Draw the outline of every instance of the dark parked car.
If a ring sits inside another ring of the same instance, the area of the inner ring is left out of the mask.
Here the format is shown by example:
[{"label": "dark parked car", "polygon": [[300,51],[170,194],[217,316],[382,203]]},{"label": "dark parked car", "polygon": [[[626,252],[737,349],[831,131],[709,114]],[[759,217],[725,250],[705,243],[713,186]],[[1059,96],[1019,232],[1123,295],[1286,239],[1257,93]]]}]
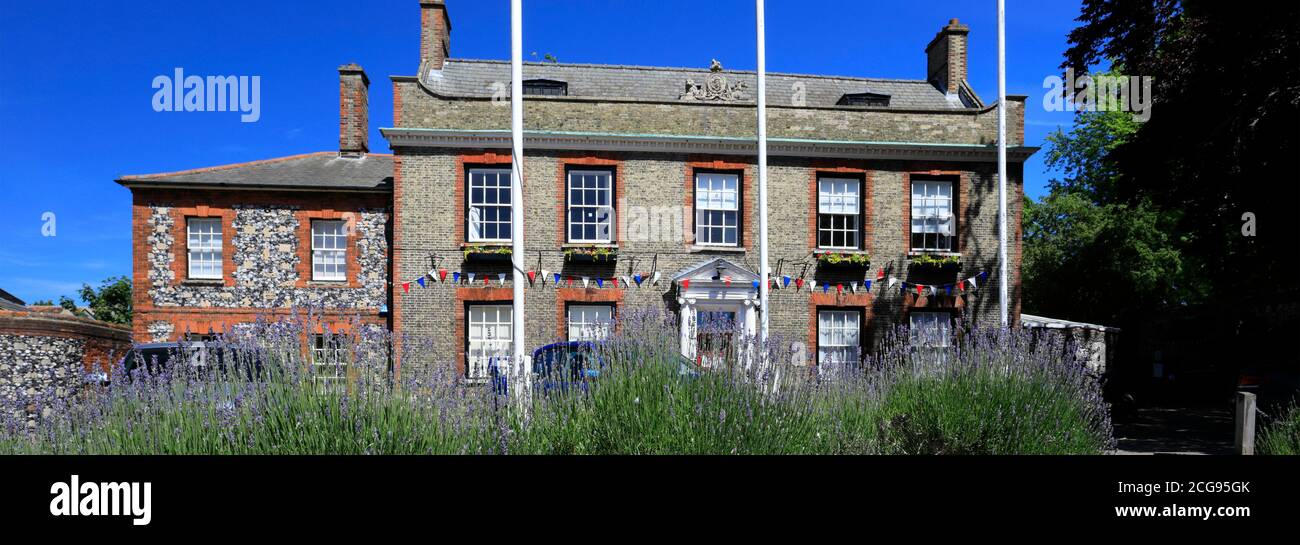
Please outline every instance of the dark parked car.
[{"label": "dark parked car", "polygon": [[[607,363],[601,356],[596,343],[588,341],[576,341],[550,344],[536,349],[532,355],[532,370],[534,377],[534,388],[544,393],[556,390],[566,390],[572,387],[586,389],[589,382],[599,378]],[[508,378],[500,370],[501,366],[508,364],[509,358],[501,358],[489,365],[491,372],[491,381],[495,392],[499,394],[507,393]],[[679,375],[697,375],[696,365],[684,357],[678,357]]]},{"label": "dark parked car", "polygon": [[137,370],[144,369],[150,374],[156,374],[168,369],[176,370],[178,365],[184,365],[200,372],[211,371],[223,371],[243,368],[250,380],[260,376],[264,366],[259,353],[214,343],[199,342],[173,342],[169,343],[157,343],[137,344],[126,353],[121,365],[128,378]]},{"label": "dark parked car", "polygon": [[1264,412],[1269,414],[1288,407],[1293,403],[1300,402],[1300,367],[1295,363],[1257,363],[1246,366],[1238,375],[1237,390],[1256,394],[1258,407]]}]

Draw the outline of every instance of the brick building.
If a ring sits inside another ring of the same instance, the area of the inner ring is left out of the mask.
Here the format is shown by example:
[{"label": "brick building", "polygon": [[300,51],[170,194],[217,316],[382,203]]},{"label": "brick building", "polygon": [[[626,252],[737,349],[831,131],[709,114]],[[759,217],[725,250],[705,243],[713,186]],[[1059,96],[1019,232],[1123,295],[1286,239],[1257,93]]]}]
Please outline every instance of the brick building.
[{"label": "brick building", "polygon": [[341,333],[357,323],[389,328],[385,310],[390,302],[390,218],[393,166],[392,156],[368,153],[368,79],[358,65],[340,66],[340,150],[178,172],[121,177],[117,182],[131,190],[133,199],[134,338],[137,343],[201,339],[262,317],[282,316],[299,309],[324,317],[322,326]]},{"label": "brick building", "polygon": [[[771,73],[768,80],[770,247],[775,284],[768,310],[757,307],[755,74],[714,65],[703,69],[551,63],[525,64],[524,264],[540,277],[526,289],[526,347],[602,334],[601,325],[626,308],[665,308],[682,318],[682,352],[696,356],[696,321],[733,322],[753,331],[760,312],[768,312],[773,334],[806,345],[812,362],[855,356],[888,328],[904,324],[940,335],[958,315],[989,325],[997,322],[997,291],[981,289],[997,272],[996,104],[985,104],[966,82],[968,28],[953,19],[918,54],[915,81]],[[420,0],[420,64],[416,76],[393,76],[394,126],[381,129],[394,156],[367,154],[364,74],[356,67],[341,68],[341,151],[184,173],[123,178],[135,195],[137,338],[167,338],[237,322],[256,312],[281,312],[292,304],[323,300],[339,313],[360,311],[380,325],[375,309],[390,304],[388,324],[397,333],[430,340],[465,376],[477,375],[490,355],[510,352],[510,311],[509,261],[501,256],[516,228],[509,211],[510,157],[509,62],[452,58],[452,20],[444,0]],[[1011,316],[1020,315],[1020,214],[1023,164],[1037,149],[1023,145],[1024,96],[1008,100]],[[346,282],[330,284],[314,280],[310,233],[318,220],[333,220],[353,212],[359,228],[348,239]],[[226,243],[217,279],[191,277],[197,242],[200,262],[212,261],[186,228],[195,218],[217,218]]]}]

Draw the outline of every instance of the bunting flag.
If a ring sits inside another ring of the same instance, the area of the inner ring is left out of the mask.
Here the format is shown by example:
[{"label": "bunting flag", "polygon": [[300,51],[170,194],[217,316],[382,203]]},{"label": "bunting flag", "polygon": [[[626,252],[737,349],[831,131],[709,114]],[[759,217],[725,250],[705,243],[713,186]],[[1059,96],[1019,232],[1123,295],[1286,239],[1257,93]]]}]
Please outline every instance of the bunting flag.
[{"label": "bunting flag", "polygon": [[859,284],[859,283],[855,281],[851,283],[851,292],[856,293],[857,293]]},{"label": "bunting flag", "polygon": [[724,284],[726,287],[730,287],[732,282],[732,278],[729,276],[725,276],[723,280],[724,280]]},{"label": "bunting flag", "polygon": [[445,282],[448,272],[446,269],[440,269],[438,272],[439,278],[441,282]]},{"label": "bunting flag", "polygon": [[895,277],[890,277],[888,283],[888,287],[891,288],[897,283],[898,283],[898,279]]},{"label": "bunting flag", "polygon": [[468,283],[473,284],[475,280],[476,273],[468,273],[467,278],[468,276]]},{"label": "bunting flag", "polygon": [[953,291],[953,284],[949,284],[945,286],[945,289],[946,295],[952,295]]},{"label": "bunting flag", "polygon": [[758,280],[754,280],[753,282],[752,280],[752,289],[756,291],[759,290],[760,286],[760,282]]},{"label": "bunting flag", "polygon": [[428,276],[431,280],[435,280],[436,282],[437,276],[437,271],[436,271],[432,269],[430,270],[429,270],[426,276]]},{"label": "bunting flag", "polygon": [[634,274],[633,278],[637,286],[640,287],[643,281],[643,276],[640,274]]},{"label": "bunting flag", "polygon": [[969,282],[972,289],[977,288],[976,279],[973,277],[966,280]]},{"label": "bunting flag", "polygon": [[402,283],[402,286],[404,293],[409,293],[410,288],[410,284],[409,282],[406,282]]},{"label": "bunting flag", "polygon": [[553,284],[557,286],[560,284],[561,280],[561,274],[559,273],[554,273],[554,280]]},{"label": "bunting flag", "polygon": [[788,275],[784,275],[783,278],[784,287],[788,288],[791,282],[791,277]]},{"label": "bunting flag", "polygon": [[453,273],[453,281],[454,283],[458,283],[460,282],[461,274],[460,272],[457,272]]},{"label": "bunting flag", "polygon": [[804,282],[803,278],[797,278],[799,279],[795,279],[796,287],[796,291],[802,288],[804,283]]},{"label": "bunting flag", "polygon": [[536,278],[537,272],[531,270],[527,272],[527,276],[529,281],[530,286],[531,285],[535,284],[535,280]]},{"label": "bunting flag", "polygon": [[498,280],[500,285],[504,286],[506,281],[506,274],[504,273],[498,273]]},{"label": "bunting flag", "polygon": [[921,295],[924,288],[924,286],[918,285],[916,287],[916,291],[918,296]]},{"label": "bunting flag", "polygon": [[485,286],[490,286],[490,277],[489,277],[485,275],[483,279]]},{"label": "bunting flag", "polygon": [[[574,278],[573,277],[569,277],[568,279],[567,277],[567,286],[571,288],[574,282]],[[559,277],[558,273],[557,275],[556,274],[557,278]]]},{"label": "bunting flag", "polygon": [[589,286],[589,281],[590,281],[589,277],[584,277],[581,278],[581,279],[583,287],[586,288]]},{"label": "bunting flag", "polygon": [[885,276],[885,272],[884,268],[880,268],[882,269],[879,269],[876,277],[876,281],[878,281],[883,280]]},{"label": "bunting flag", "polygon": [[423,276],[419,278],[416,281],[421,288],[425,288],[426,286],[426,277]]},{"label": "bunting flag", "polygon": [[652,285],[659,285],[661,276],[661,272],[654,272],[653,275],[652,281]]},{"label": "bunting flag", "polygon": [[864,282],[864,287],[865,291],[871,291],[873,282],[871,280],[867,280],[865,281]]},{"label": "bunting flag", "polygon": [[689,289],[690,280],[689,279],[685,279],[681,281],[681,287],[684,289]]},{"label": "bunting flag", "polygon": [[817,286],[817,282],[814,278],[814,280],[809,280],[810,292],[815,290]]},{"label": "bunting flag", "polygon": [[828,292],[830,287],[829,284],[823,284],[822,287],[823,294],[829,293]]},{"label": "bunting flag", "polygon": [[[596,281],[598,288],[603,288],[603,279],[602,279],[598,277],[597,276]],[[584,281],[584,287],[585,285],[585,279]]]},{"label": "bunting flag", "polygon": [[837,284],[836,287],[837,295],[838,295],[842,294],[843,290],[843,285],[841,284]]},{"label": "bunting flag", "polygon": [[626,289],[631,287],[631,285],[630,277],[626,276],[626,275],[622,277],[623,285]]}]

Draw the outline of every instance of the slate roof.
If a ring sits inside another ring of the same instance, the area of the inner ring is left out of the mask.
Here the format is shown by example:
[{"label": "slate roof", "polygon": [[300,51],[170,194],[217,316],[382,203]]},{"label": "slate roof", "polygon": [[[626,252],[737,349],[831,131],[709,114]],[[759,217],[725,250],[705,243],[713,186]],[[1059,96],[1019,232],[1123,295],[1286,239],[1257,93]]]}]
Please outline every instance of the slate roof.
[{"label": "slate roof", "polygon": [[[534,62],[524,64],[524,80],[540,79],[562,81],[568,84],[568,97],[621,98],[648,101],[678,101],[689,78],[701,84],[711,71],[704,69]],[[834,107],[843,95],[861,93],[885,94],[891,96],[890,109],[955,109],[983,106],[972,92],[963,101],[950,102],[944,93],[925,80],[880,79],[768,73],[768,104],[792,104],[797,82],[802,84],[808,107]],[[433,71],[421,80],[437,95],[451,97],[492,97],[494,82],[510,82],[510,62],[497,60],[448,59],[441,71]],[[756,72],[723,70],[730,83],[745,82],[751,104],[757,87]]]},{"label": "slate roof", "polygon": [[7,310],[21,311],[26,310],[25,302],[2,289],[0,289],[0,309]]},{"label": "slate roof", "polygon": [[351,190],[392,190],[393,156],[384,154],[370,154],[360,157],[343,157],[337,152],[318,152],[309,154],[176,172],[153,174],[123,176],[116,181],[127,187],[143,185],[209,186],[278,189],[301,188]]}]

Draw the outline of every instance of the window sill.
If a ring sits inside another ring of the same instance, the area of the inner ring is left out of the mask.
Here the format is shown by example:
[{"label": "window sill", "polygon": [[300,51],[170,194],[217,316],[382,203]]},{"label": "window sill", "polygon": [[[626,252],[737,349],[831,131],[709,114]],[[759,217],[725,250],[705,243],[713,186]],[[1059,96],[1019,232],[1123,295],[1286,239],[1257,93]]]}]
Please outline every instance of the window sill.
[{"label": "window sill", "polygon": [[702,245],[695,244],[688,247],[688,251],[692,253],[721,253],[744,254],[747,252],[746,248],[738,246],[724,246]]},{"label": "window sill", "polygon": [[561,249],[571,249],[594,248],[618,249],[619,245],[616,243],[585,243],[579,242],[575,243],[572,242],[568,243],[561,244]]},{"label": "window sill", "polygon": [[869,255],[869,252],[859,249],[847,249],[825,248],[820,247],[813,250],[813,254],[824,254],[822,253],[831,254],[856,255]]},{"label": "window sill", "polygon": [[211,287],[221,287],[225,286],[225,279],[187,279],[182,281],[181,285],[186,286]]},{"label": "window sill", "polygon": [[349,287],[349,282],[346,280],[329,281],[321,280],[311,280],[306,282],[305,286],[311,288],[334,288]]},{"label": "window sill", "polygon": [[462,250],[465,249],[477,247],[496,248],[500,247],[509,248],[513,245],[512,241],[487,241],[483,242],[464,242],[459,244],[459,246]]},{"label": "window sill", "polygon": [[922,251],[912,250],[907,253],[908,257],[915,257],[925,255],[943,257],[962,257],[961,252],[941,251]]}]

